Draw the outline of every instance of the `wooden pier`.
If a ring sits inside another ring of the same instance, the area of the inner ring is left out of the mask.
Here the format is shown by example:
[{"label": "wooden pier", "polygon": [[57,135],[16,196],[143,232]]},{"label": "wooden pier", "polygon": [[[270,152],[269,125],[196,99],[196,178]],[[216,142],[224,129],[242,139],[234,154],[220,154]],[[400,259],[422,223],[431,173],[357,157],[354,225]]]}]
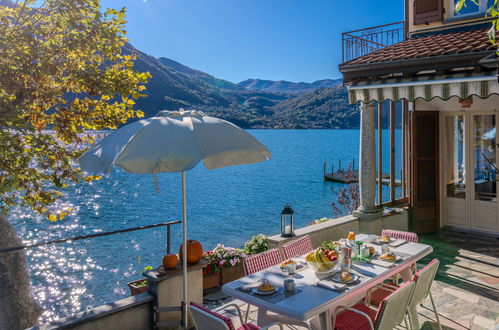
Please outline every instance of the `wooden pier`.
[{"label": "wooden pier", "polygon": [[[348,184],[355,183],[359,181],[359,171],[355,169],[355,158],[347,169],[343,169],[341,165],[341,161],[339,161],[338,168],[335,172],[333,164],[330,173],[327,173],[327,164],[328,163],[324,162],[324,180]],[[382,185],[390,185],[391,180],[389,174],[382,174],[382,178],[381,181]],[[402,185],[401,180],[396,179],[393,184],[397,187]],[[379,181],[377,177],[376,182]]]},{"label": "wooden pier", "polygon": [[343,169],[341,165],[341,159],[338,164],[338,168],[335,172],[333,164],[330,173],[327,173],[327,165],[324,161],[324,178],[326,181],[330,181],[344,183],[354,183],[359,181],[359,174],[358,170],[355,170],[355,158],[352,163],[348,167],[347,169]]}]

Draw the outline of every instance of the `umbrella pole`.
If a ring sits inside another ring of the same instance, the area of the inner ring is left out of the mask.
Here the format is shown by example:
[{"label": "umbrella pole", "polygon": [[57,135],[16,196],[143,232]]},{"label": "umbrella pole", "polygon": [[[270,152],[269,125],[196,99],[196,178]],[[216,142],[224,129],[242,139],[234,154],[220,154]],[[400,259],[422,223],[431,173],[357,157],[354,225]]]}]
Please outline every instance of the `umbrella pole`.
[{"label": "umbrella pole", "polygon": [[186,205],[186,175],[185,171],[182,171],[182,205],[183,227],[183,261],[182,259],[183,264],[182,269],[183,267],[183,290],[182,313],[182,319],[183,327],[187,328],[188,324],[187,311],[187,229]]}]

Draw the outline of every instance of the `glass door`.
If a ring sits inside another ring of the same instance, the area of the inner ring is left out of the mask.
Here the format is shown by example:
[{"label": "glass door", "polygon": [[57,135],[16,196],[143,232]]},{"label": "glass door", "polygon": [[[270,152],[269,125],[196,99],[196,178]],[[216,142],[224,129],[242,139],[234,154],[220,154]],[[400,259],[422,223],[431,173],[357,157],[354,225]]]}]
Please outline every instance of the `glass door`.
[{"label": "glass door", "polygon": [[446,115],[443,119],[444,130],[443,139],[443,161],[444,205],[444,223],[449,225],[466,226],[468,225],[466,213],[466,190],[467,186],[466,179],[465,126],[465,115]]},{"label": "glass door", "polygon": [[480,114],[473,115],[471,143],[472,153],[471,165],[474,182],[472,203],[471,222],[472,227],[477,229],[496,230],[497,226],[497,200],[496,196],[497,192],[496,175],[496,114]]}]

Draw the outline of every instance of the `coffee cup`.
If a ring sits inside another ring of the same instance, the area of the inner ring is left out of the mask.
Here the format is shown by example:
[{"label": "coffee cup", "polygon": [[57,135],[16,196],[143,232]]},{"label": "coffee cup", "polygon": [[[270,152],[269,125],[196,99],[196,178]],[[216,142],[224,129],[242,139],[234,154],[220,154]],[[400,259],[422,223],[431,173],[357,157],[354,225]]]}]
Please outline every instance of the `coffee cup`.
[{"label": "coffee cup", "polygon": [[289,278],[284,280],[284,287],[285,291],[291,292],[295,290],[296,285],[293,279],[292,279]]}]

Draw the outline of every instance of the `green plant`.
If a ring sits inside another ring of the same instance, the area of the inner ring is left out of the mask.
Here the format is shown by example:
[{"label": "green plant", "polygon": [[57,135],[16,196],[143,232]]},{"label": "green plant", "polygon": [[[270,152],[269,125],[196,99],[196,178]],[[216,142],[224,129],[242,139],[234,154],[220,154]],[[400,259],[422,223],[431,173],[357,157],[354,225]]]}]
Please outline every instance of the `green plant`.
[{"label": "green plant", "polygon": [[203,276],[214,275],[220,272],[221,271],[220,267],[218,263],[218,260],[214,254],[213,251],[206,251],[203,255],[202,259],[210,262],[209,263],[206,267],[204,267],[202,271],[203,275]]},{"label": "green plant", "polygon": [[321,246],[326,250],[337,250],[339,246],[340,245],[333,241],[326,242],[328,241],[325,241],[321,243]]},{"label": "green plant", "polygon": [[325,222],[330,221],[335,219],[331,218],[323,217],[324,218],[317,219],[312,221],[309,225],[311,225]]},{"label": "green plant", "polygon": [[247,255],[257,254],[265,251],[268,250],[268,237],[262,234],[261,234],[253,236],[249,241],[246,242],[243,250]]},{"label": "green plant", "polygon": [[213,257],[217,262],[219,267],[222,268],[222,267],[229,268],[241,262],[246,257],[246,253],[242,250],[238,248],[226,247],[222,244],[218,244],[213,251]]},{"label": "green plant", "polygon": [[[142,280],[142,281],[135,284],[136,287],[142,287],[147,286],[148,283],[147,279]],[[151,266],[145,266],[141,272],[142,274],[147,271],[151,270],[154,268]]]},{"label": "green plant", "polygon": [[[499,30],[499,0],[494,0],[492,6],[491,4],[487,11],[487,15],[495,19],[492,22],[491,27],[488,32],[489,41],[495,46],[499,46],[499,41],[496,37],[497,33]],[[487,1],[485,0],[459,0],[456,4],[455,11],[458,15],[462,8],[467,6],[467,3],[473,3],[479,5],[481,1]],[[499,49],[497,49],[495,53],[499,55]]]}]

